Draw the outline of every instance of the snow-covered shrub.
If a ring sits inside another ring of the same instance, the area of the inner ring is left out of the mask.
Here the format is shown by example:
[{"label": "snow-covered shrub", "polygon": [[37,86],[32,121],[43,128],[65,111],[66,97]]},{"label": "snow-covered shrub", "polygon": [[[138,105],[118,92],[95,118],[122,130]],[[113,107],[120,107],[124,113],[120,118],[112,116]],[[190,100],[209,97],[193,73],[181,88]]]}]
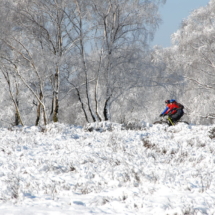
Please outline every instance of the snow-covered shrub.
[{"label": "snow-covered shrub", "polygon": [[209,136],[212,140],[213,139],[215,138],[215,128],[212,128],[209,132]]},{"label": "snow-covered shrub", "polygon": [[102,132],[107,131],[124,130],[141,130],[147,127],[148,127],[152,126],[148,123],[141,121],[131,121],[121,124],[108,121],[104,121],[100,122],[97,122],[85,124],[84,129],[86,131],[98,131]]},{"label": "snow-covered shrub", "polygon": [[89,123],[85,124],[84,129],[86,131],[91,131],[89,132],[96,131],[102,132],[109,131],[119,130],[123,130],[125,129],[123,124],[116,123],[108,121],[101,121],[103,122],[99,122]]},{"label": "snow-covered shrub", "polygon": [[60,211],[64,208],[67,214],[74,214],[80,211],[87,214],[104,212],[111,214],[126,214],[131,215],[136,214],[163,215],[184,214],[198,210],[198,215],[209,214],[214,214],[214,196],[215,183],[213,179],[215,168],[214,151],[215,153],[214,139],[210,139],[207,134],[214,126],[187,126],[173,127],[167,127],[160,125],[154,125],[138,131],[116,129],[111,132],[85,132],[83,128],[71,125],[64,125],[57,122],[46,126],[47,130],[43,133],[35,127],[16,127],[11,130],[5,129],[0,129],[0,211],[5,214],[10,212],[15,215],[21,214],[28,206],[30,210],[36,209],[36,213],[25,212],[25,214],[37,215],[43,210],[48,214],[53,214],[53,210]]}]

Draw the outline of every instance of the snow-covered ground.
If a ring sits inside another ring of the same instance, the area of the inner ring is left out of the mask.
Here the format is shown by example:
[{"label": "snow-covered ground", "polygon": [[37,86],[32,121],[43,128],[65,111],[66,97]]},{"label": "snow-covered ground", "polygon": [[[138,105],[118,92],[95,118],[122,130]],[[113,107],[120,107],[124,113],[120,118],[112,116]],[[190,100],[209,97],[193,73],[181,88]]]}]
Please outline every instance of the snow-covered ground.
[{"label": "snow-covered ground", "polygon": [[145,126],[142,130],[122,130],[117,126],[110,131],[97,131],[87,132],[83,128],[56,123],[48,125],[45,130],[35,127],[17,127],[12,129],[0,128],[0,215],[78,215],[97,214],[128,215],[140,214],[145,215],[185,215],[215,214],[215,141],[210,132],[215,126],[194,126],[182,124],[170,127],[162,125]]}]

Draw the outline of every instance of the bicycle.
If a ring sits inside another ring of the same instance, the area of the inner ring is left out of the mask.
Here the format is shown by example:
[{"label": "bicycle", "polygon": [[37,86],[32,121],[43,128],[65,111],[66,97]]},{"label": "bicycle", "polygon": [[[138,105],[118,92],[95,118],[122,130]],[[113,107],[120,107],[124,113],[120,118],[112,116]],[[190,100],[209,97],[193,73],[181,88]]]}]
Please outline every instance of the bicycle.
[{"label": "bicycle", "polygon": [[152,124],[166,124],[170,126],[173,126],[179,123],[184,123],[188,125],[190,124],[186,121],[183,121],[179,120],[175,122],[172,122],[171,118],[169,116],[165,117],[165,116],[160,119],[162,120],[156,121]]}]

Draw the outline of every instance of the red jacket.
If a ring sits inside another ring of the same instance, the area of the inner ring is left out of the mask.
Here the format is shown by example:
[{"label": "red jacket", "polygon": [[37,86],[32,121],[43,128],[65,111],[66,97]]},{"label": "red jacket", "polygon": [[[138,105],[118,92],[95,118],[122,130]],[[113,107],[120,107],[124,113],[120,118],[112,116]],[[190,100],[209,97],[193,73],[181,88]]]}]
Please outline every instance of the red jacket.
[{"label": "red jacket", "polygon": [[167,108],[168,108],[165,112],[164,114],[167,115],[167,114],[171,114],[171,115],[176,113],[178,111],[176,109],[180,108],[178,104],[174,102],[174,103],[167,104]]}]

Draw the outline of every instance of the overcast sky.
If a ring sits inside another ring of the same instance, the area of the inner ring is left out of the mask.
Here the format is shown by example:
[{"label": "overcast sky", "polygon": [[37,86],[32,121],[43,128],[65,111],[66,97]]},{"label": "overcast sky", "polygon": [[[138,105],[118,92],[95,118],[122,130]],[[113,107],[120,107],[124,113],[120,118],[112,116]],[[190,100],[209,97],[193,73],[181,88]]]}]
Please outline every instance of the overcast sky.
[{"label": "overcast sky", "polygon": [[191,12],[196,9],[200,7],[205,6],[208,4],[209,0],[167,0],[166,4],[160,8],[160,12],[163,22],[160,26],[155,35],[154,41],[152,42],[152,46],[157,45],[164,47],[172,46],[171,45],[171,41],[170,37],[172,33],[176,32],[179,28],[181,22],[188,17]]}]

